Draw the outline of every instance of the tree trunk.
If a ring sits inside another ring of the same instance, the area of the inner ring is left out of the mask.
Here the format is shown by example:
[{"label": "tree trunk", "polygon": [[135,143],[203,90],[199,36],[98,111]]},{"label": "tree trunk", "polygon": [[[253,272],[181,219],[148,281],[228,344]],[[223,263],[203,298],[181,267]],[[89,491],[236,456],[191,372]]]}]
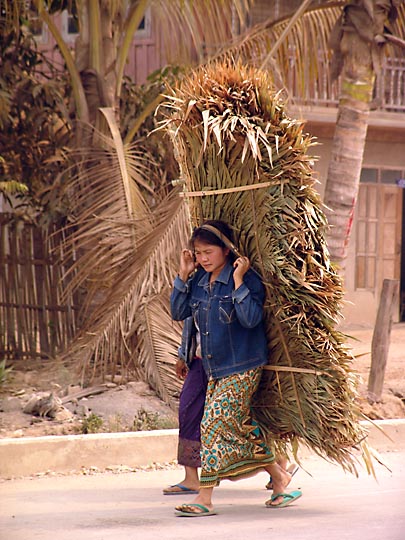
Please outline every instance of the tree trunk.
[{"label": "tree trunk", "polygon": [[355,35],[351,35],[347,40],[349,49],[364,53],[350,55],[346,57],[343,70],[337,120],[334,137],[325,190],[324,202],[327,208],[326,212],[330,226],[328,238],[328,243],[332,261],[339,265],[340,273],[344,274],[347,251],[357,197],[365,143],[375,75],[372,66],[370,49]]},{"label": "tree trunk", "polygon": [[[332,261],[338,264],[340,271],[344,273],[347,251],[358,192],[369,114],[369,103],[371,99],[374,76],[370,73],[369,80],[357,81],[344,80],[343,83],[346,88],[345,94],[340,100],[331,156],[329,166],[324,200],[330,228],[328,242]],[[362,91],[368,91],[368,97],[364,100],[356,98],[359,83],[363,86]]]},{"label": "tree trunk", "polygon": [[77,38],[75,46],[77,68],[81,75],[89,110],[90,123],[98,129],[108,133],[108,127],[103,116],[99,112],[100,107],[110,107],[115,109],[119,97],[115,95],[116,81],[116,72],[115,67],[117,52],[113,40],[113,24],[112,5],[107,3],[99,4],[93,0],[89,2],[81,2],[79,14],[82,31]]},{"label": "tree trunk", "polygon": [[348,244],[352,227],[354,210],[356,204],[370,109],[376,73],[380,67],[384,41],[382,37],[386,20],[395,16],[395,1],[381,0],[352,0],[346,6],[332,33],[331,45],[334,50],[334,66],[336,74],[341,73],[341,92],[336,126],[326,184],[324,201],[327,208],[326,212],[330,226],[328,241],[331,258],[339,267],[341,274],[344,275]]}]

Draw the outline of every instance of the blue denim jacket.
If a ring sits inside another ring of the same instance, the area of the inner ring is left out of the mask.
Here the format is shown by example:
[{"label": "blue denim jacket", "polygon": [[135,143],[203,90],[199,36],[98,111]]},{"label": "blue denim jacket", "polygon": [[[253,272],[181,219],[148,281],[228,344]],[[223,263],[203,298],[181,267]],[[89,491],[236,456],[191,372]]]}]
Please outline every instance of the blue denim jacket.
[{"label": "blue denim jacket", "polygon": [[263,321],[263,306],[265,294],[263,285],[258,277],[250,270],[244,276],[242,285],[234,292],[233,267],[231,263],[227,263],[210,289],[209,282],[210,275],[201,268],[185,283],[177,276],[171,296],[171,312],[174,320],[183,320],[192,315],[196,326],[199,330],[202,359],[207,376],[218,378],[248,370],[266,364],[267,360],[267,344]]}]

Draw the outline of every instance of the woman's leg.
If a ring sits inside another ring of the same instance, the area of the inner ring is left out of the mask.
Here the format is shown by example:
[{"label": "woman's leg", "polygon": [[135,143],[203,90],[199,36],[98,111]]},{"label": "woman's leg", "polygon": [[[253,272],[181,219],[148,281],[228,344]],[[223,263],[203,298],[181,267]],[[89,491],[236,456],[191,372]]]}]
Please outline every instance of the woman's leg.
[{"label": "woman's leg", "polygon": [[[266,471],[271,475],[273,487],[273,491],[274,495],[264,504],[267,506],[272,506],[276,507],[281,505],[285,499],[291,495],[286,496],[286,489],[291,480],[292,476],[288,471],[281,467],[279,463],[275,462],[266,467]],[[297,491],[291,494],[295,499],[301,496],[301,492]],[[276,495],[280,494],[280,496]]]},{"label": "woman's leg", "polygon": [[283,493],[288,485],[291,479],[291,475],[276,461],[271,464],[267,465],[265,469],[270,474],[272,478],[273,488],[274,493]]},{"label": "woman's leg", "polygon": [[179,410],[179,432],[178,455],[178,463],[184,466],[184,479],[177,484],[168,487],[163,490],[163,494],[185,493],[189,490],[195,491],[199,491],[199,484],[198,469],[201,465],[200,454],[200,426],[204,408],[207,380],[202,364],[201,360],[197,358],[193,360],[184,383],[180,397]]},{"label": "woman's leg", "polygon": [[[287,465],[288,461],[286,457],[278,457],[276,461],[279,465],[291,475],[291,478],[296,473],[299,468],[295,463],[291,463],[287,468]],[[266,487],[267,490],[273,490],[273,484],[271,475],[270,474],[269,480],[265,487]]]},{"label": "woman's leg", "polygon": [[286,470],[287,468],[287,458],[285,457],[278,457],[276,461],[281,467],[282,469]]},{"label": "woman's leg", "polygon": [[185,471],[184,485],[193,489],[199,490],[199,483],[198,468],[194,467],[186,466],[184,467]]}]

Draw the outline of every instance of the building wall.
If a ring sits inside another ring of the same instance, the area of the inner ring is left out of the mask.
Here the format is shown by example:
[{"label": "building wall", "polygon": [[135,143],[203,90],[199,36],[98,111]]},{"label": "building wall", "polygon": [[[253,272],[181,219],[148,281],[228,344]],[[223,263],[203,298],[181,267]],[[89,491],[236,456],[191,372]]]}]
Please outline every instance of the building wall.
[{"label": "building wall", "polygon": [[[166,61],[162,47],[159,30],[152,19],[150,10],[146,10],[145,16],[141,28],[137,30],[125,69],[125,74],[138,84],[144,84],[149,74],[165,65]],[[49,60],[58,65],[62,64],[63,60],[55,44],[53,37],[43,24],[37,30],[41,30],[36,37],[37,42],[40,49],[45,52]],[[70,16],[66,10],[62,14],[58,14],[53,17],[54,24],[61,32],[63,37],[68,45],[74,50],[77,34],[74,33],[74,28],[69,26]]]},{"label": "building wall", "polygon": [[[358,217],[356,212],[354,218],[353,226],[349,243],[345,277],[345,302],[343,307],[344,325],[374,326],[379,302],[382,283],[379,283],[375,291],[356,289],[356,232],[358,225]],[[405,154],[404,150],[405,134],[405,118],[403,118],[404,131],[392,140],[392,133],[381,130],[379,135],[372,129],[366,141],[363,163],[363,168],[380,168],[388,167],[400,170],[405,170]],[[318,145],[313,147],[313,155],[318,158],[315,162],[315,174],[320,183],[316,186],[323,199],[325,184],[332,147],[333,133],[325,135],[325,127],[308,122],[306,131],[317,138]],[[399,302],[398,308],[395,312],[394,320],[399,320]],[[402,137],[403,143],[398,139]]]},{"label": "building wall", "polygon": [[[263,22],[268,19],[276,20],[286,16],[292,13],[298,9],[302,3],[302,0],[255,0],[250,15],[252,25]],[[313,6],[319,5],[327,2],[324,0],[313,0],[312,3]]]}]

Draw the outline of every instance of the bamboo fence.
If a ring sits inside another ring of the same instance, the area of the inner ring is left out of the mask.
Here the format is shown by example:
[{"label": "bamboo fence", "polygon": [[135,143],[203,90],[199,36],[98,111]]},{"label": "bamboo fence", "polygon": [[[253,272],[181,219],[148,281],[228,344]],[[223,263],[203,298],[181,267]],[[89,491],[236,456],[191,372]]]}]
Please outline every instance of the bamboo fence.
[{"label": "bamboo fence", "polygon": [[54,230],[45,231],[33,223],[8,213],[2,213],[0,217],[0,359],[17,360],[33,358],[52,358],[65,348],[76,332],[78,308],[76,298],[69,296],[66,301],[61,302],[60,286],[62,282],[65,269],[62,263],[62,242],[61,233]]}]

